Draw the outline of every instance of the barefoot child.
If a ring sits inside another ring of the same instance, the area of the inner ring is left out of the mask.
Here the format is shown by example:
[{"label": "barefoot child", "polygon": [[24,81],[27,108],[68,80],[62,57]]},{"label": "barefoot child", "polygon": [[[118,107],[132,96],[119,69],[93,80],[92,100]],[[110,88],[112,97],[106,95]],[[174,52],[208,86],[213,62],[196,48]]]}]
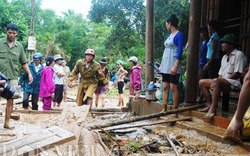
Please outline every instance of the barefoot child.
[{"label": "barefoot child", "polygon": [[124,100],[123,91],[124,83],[124,79],[128,72],[122,67],[123,63],[121,60],[119,60],[116,62],[118,69],[117,75],[118,79],[118,87],[119,99],[118,106],[124,106]]},{"label": "barefoot child", "polygon": [[53,77],[54,73],[53,69],[54,63],[55,65],[54,58],[52,56],[48,56],[45,61],[46,65],[46,67],[44,67],[41,73],[42,75],[41,79],[40,90],[39,97],[41,97],[43,102],[43,110],[51,110],[51,107],[52,101],[54,97],[55,85],[53,81]]}]

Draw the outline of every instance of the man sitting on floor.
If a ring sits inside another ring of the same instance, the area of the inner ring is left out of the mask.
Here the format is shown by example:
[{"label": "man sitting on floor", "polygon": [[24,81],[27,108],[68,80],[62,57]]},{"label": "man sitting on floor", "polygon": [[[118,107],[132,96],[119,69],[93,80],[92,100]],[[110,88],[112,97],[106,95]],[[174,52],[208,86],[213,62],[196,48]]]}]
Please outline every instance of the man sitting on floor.
[{"label": "man sitting on floor", "polygon": [[[241,74],[244,70],[247,64],[247,60],[243,52],[240,51],[235,48],[239,45],[236,36],[232,34],[227,34],[220,40],[222,48],[222,50],[226,53],[223,57],[221,62],[221,66],[219,72],[219,77],[214,79],[202,79],[199,81],[199,85],[208,104],[208,108],[207,106],[203,111],[208,111],[206,115],[203,117],[207,118],[211,118],[215,115],[219,97],[221,92],[227,93],[231,90],[240,90],[241,88],[240,78]],[[210,94],[210,88],[212,92],[212,95]]]}]

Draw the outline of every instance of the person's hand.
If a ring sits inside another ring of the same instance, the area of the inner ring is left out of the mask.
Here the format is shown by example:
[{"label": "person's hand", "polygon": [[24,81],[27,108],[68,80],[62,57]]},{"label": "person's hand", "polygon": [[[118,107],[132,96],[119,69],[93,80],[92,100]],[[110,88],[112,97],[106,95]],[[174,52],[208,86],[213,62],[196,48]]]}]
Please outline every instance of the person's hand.
[{"label": "person's hand", "polygon": [[[0,80],[0,86],[1,86],[7,82],[4,80]],[[3,90],[3,87],[0,87],[0,94]]]},{"label": "person's hand", "polygon": [[28,77],[29,79],[29,83],[30,85],[33,81],[32,73],[31,75],[30,73]]},{"label": "person's hand", "polygon": [[18,85],[18,90],[20,90],[21,86],[22,85]]},{"label": "person's hand", "polygon": [[237,135],[240,134],[237,132],[240,132],[241,135],[243,130],[244,125],[243,120],[237,121],[239,120],[235,120],[235,123],[233,124],[232,131],[232,139],[236,142],[241,145],[245,145],[244,144],[241,140]]},{"label": "person's hand", "polygon": [[51,98],[54,98],[54,93],[52,93],[51,96]]},{"label": "person's hand", "polygon": [[174,66],[171,70],[171,72],[170,70],[171,75],[176,75],[177,71],[177,68]]}]

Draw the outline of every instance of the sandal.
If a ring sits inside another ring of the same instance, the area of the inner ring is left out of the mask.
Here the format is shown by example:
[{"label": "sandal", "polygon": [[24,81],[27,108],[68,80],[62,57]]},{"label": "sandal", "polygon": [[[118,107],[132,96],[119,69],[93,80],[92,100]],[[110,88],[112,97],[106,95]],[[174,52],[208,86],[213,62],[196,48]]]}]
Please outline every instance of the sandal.
[{"label": "sandal", "polygon": [[204,118],[209,119],[213,118],[215,114],[216,113],[210,113],[208,112],[204,117]]}]

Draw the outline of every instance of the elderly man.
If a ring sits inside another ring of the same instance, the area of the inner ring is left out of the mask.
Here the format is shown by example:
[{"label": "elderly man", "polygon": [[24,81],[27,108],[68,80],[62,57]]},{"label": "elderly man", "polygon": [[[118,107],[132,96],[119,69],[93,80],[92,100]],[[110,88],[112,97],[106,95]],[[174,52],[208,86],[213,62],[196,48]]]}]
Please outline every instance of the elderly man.
[{"label": "elderly man", "polygon": [[[208,111],[206,115],[203,117],[207,118],[211,118],[215,115],[218,102],[219,96],[221,92],[227,93],[231,90],[240,90],[241,88],[240,78],[241,74],[244,70],[247,64],[247,60],[243,52],[240,51],[235,48],[239,45],[236,36],[232,34],[227,34],[219,41],[221,42],[222,50],[226,53],[223,57],[221,62],[221,66],[219,72],[219,77],[214,79],[203,79],[199,81],[199,85],[206,100],[209,106],[202,110],[204,111]],[[210,93],[210,88],[212,91],[212,96]]]},{"label": "elderly man", "polygon": [[23,87],[23,92],[24,90],[23,97],[23,108],[25,109],[29,109],[29,98],[31,94],[32,110],[38,110],[39,91],[40,89],[41,72],[43,68],[43,66],[41,63],[43,55],[40,53],[38,52],[33,55],[33,62],[29,63],[28,66],[31,73],[33,77],[33,82],[31,83],[29,83],[29,81],[27,73],[24,71],[21,76],[18,83],[20,89],[22,85]]},{"label": "elderly man", "polygon": [[[7,28],[6,32],[7,36],[8,37],[0,39],[0,52],[1,50],[0,59],[0,67],[1,65],[0,72],[2,73],[9,79],[9,83],[10,85],[13,89],[17,89],[18,87],[18,75],[19,70],[18,65],[21,64],[23,69],[24,69],[27,74],[28,79],[29,83],[32,83],[33,79],[32,75],[28,67],[26,56],[24,52],[23,46],[22,46],[20,42],[16,41],[15,38],[18,34],[18,26],[12,23],[7,24]],[[13,107],[13,99],[15,98],[15,94],[13,97],[7,99],[6,113],[5,118],[4,128],[11,129],[13,128],[9,126],[9,122],[11,115]]]}]

